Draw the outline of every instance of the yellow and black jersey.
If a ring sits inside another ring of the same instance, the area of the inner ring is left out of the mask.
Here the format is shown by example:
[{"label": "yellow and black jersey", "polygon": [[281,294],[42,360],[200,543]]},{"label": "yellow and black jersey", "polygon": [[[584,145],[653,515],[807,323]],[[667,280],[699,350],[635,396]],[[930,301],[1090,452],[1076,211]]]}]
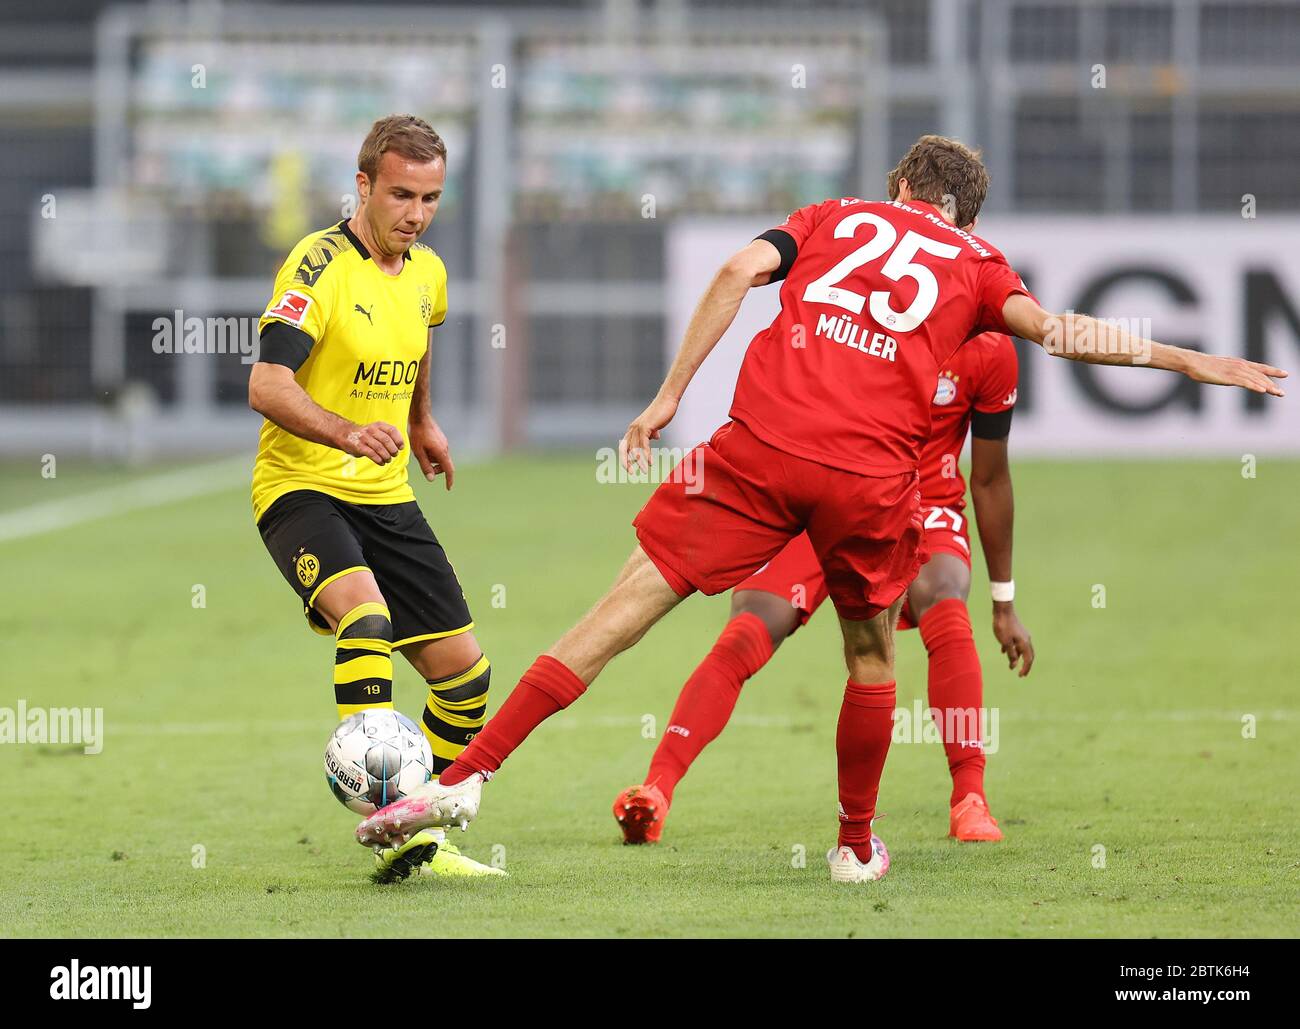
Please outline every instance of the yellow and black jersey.
[{"label": "yellow and black jersey", "polygon": [[[418,369],[428,345],[429,328],[443,323],[447,309],[447,274],[443,262],[431,248],[416,242],[407,253],[400,274],[390,276],[379,268],[346,222],[307,236],[293,249],[277,275],[271,302],[260,320],[261,360],[293,368],[296,381],[318,405],[355,423],[388,422],[405,432]],[[407,479],[408,446],[385,467],[300,438],[267,421],[262,427],[251,492],[256,521],[278,497],[300,488],[315,490],[351,503],[392,504],[414,499]]]}]

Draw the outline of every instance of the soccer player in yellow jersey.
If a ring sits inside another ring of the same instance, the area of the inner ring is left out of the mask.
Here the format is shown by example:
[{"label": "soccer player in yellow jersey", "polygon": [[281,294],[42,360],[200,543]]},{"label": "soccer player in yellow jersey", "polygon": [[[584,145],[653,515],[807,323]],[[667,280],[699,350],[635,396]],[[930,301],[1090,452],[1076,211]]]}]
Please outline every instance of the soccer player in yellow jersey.
[{"label": "soccer player in yellow jersey", "polygon": [[[446,175],[446,145],[427,123],[413,116],[395,115],[376,121],[360,149],[356,179],[360,207],[352,218],[307,236],[292,250],[276,278],[272,299],[260,322],[260,357],[249,378],[249,406],[264,416],[252,485],[254,519],[276,566],[299,595],[311,628],[336,638],[334,689],[340,719],[370,707],[392,708],[392,654],[399,651],[430,685],[421,725],[433,750],[435,775],[459,755],[484,722],[491,666],[474,638],[472,618],[454,570],[416,503],[407,476],[411,455],[430,482],[442,474],[450,491],[455,474],[447,439],[430,413],[430,330],[444,321],[448,307],[446,267],[436,253],[418,240],[436,214]],[[500,874],[459,854],[440,834],[424,832],[376,855],[378,880],[402,879],[421,866],[438,874]]]}]

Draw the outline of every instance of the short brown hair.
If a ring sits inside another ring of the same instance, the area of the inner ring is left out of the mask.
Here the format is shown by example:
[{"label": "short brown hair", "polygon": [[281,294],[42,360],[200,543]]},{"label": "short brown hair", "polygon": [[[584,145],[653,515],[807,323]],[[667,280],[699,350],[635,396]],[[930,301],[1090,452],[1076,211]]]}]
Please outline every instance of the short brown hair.
[{"label": "short brown hair", "polygon": [[428,123],[413,115],[390,115],[376,121],[365,138],[358,155],[358,167],[373,184],[376,178],[380,161],[384,153],[392,151],[408,159],[427,163],[439,158],[446,162],[447,151],[444,142]]},{"label": "short brown hair", "polygon": [[951,197],[956,226],[963,227],[974,221],[987,195],[989,178],[978,150],[969,148],[957,140],[937,135],[924,135],[917,140],[888,176],[888,191],[891,199],[897,199],[899,179],[907,179],[912,197],[944,208],[946,198]]}]

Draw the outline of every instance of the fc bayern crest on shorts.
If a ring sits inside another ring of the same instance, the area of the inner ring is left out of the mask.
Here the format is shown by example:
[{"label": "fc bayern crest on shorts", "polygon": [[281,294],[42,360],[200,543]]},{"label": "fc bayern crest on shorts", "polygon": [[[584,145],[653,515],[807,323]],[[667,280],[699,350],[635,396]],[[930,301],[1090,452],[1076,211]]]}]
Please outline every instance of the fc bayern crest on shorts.
[{"label": "fc bayern crest on shorts", "polygon": [[944,373],[938,379],[933,403],[937,405],[948,405],[956,398],[957,388],[955,380]]}]

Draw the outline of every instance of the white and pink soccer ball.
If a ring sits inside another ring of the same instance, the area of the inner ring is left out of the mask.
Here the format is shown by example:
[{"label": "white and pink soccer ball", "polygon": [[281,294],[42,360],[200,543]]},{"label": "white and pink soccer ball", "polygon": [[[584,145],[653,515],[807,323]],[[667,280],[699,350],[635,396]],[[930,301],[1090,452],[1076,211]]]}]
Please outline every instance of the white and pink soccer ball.
[{"label": "white and pink soccer ball", "polygon": [[429,743],[421,730],[408,718],[394,710],[375,708],[356,713],[343,720],[331,733],[325,750],[324,765],[328,783],[334,796],[349,809],[361,815],[372,815],[377,809],[405,797],[432,777],[433,757]]}]

